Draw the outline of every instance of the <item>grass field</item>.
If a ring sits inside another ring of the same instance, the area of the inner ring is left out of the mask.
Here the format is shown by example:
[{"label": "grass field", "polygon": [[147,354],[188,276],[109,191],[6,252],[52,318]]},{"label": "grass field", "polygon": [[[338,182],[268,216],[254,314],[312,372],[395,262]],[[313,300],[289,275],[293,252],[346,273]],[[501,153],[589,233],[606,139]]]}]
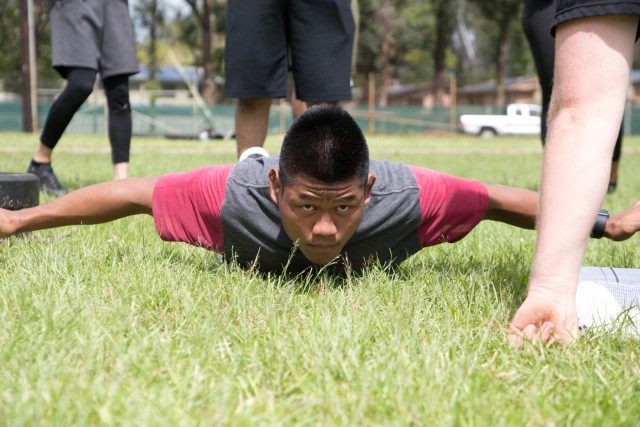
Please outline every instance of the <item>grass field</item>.
[{"label": "grass field", "polygon": [[[184,245],[160,242],[149,217],[134,217],[99,226],[67,228],[37,232],[26,237],[9,239],[0,246],[0,424],[14,426],[56,425],[191,426],[421,425],[430,426],[640,426],[640,341],[618,332],[589,331],[569,347],[544,350],[534,345],[512,350],[506,344],[506,324],[524,296],[535,234],[496,223],[483,223],[459,243],[426,249],[389,275],[374,266],[361,277],[342,280],[320,277],[292,280],[264,277],[220,264],[213,253]],[[464,177],[536,189],[542,153],[537,137],[484,140],[466,136],[433,137],[415,136],[376,136],[369,138],[373,157],[408,162]],[[161,174],[235,160],[234,141],[205,143],[133,138],[131,173],[135,176]],[[111,178],[109,147],[105,137],[66,135],[55,153],[54,166],[62,182],[73,189]],[[606,197],[605,207],[615,212],[640,199],[640,137],[626,137],[618,192]],[[640,268],[640,236],[626,242],[590,241],[585,264]],[[0,134],[0,171],[24,172],[37,142],[37,135],[5,134]],[[265,148],[277,153],[280,138],[272,135]]]}]

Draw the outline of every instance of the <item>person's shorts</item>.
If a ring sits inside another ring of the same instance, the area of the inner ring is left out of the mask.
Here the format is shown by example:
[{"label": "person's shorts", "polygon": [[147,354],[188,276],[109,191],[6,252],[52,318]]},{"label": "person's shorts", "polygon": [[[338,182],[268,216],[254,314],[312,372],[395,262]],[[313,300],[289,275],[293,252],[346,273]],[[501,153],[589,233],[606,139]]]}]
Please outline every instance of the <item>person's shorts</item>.
[{"label": "person's shorts", "polygon": [[[247,99],[287,97],[287,73],[291,63],[297,98],[311,102],[334,101],[351,99],[351,63],[355,25],[349,0],[229,0],[226,21],[225,72],[225,96]],[[290,48],[290,61],[287,55]]]},{"label": "person's shorts", "polygon": [[[556,12],[551,31],[553,35],[557,26],[565,22],[576,19],[612,15],[631,15],[640,16],[640,0],[628,0],[624,1],[616,0],[557,0],[556,5]],[[638,38],[639,32],[636,36],[636,41]]]},{"label": "person's shorts", "polygon": [[87,68],[99,71],[103,79],[117,75],[131,75],[139,72],[133,29],[127,0],[52,0],[50,4],[50,19],[52,43],[52,66],[65,78],[69,68]]}]

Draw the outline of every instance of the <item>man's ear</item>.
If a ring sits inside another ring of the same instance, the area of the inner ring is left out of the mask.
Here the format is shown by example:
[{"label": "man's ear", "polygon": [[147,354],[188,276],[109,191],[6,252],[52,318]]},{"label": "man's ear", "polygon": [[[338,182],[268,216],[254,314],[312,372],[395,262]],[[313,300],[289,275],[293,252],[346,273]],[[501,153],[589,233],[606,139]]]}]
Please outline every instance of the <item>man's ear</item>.
[{"label": "man's ear", "polygon": [[369,173],[365,187],[364,202],[365,206],[366,205],[370,202],[371,192],[374,184],[376,180],[376,177],[370,173]]},{"label": "man's ear", "polygon": [[274,204],[278,205],[279,201],[280,192],[282,187],[281,182],[279,175],[279,171],[276,169],[271,169],[269,172],[269,187],[270,197]]}]

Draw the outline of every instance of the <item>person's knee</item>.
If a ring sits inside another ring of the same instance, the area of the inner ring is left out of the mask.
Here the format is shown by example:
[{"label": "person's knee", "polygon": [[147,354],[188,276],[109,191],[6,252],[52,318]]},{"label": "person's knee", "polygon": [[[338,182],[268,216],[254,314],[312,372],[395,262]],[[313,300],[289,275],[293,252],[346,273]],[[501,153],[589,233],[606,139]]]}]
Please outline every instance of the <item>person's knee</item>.
[{"label": "person's knee", "polygon": [[68,94],[67,95],[82,102],[87,99],[93,90],[94,82],[93,80],[85,79],[69,79],[64,91]]},{"label": "person's knee", "polygon": [[105,93],[106,95],[110,113],[131,113],[131,108],[129,98],[129,90],[127,81],[121,81],[114,84],[105,83]]},{"label": "person's knee", "polygon": [[272,103],[272,98],[260,98],[258,99],[238,99],[238,107],[242,109],[251,110],[260,110],[269,109]]}]

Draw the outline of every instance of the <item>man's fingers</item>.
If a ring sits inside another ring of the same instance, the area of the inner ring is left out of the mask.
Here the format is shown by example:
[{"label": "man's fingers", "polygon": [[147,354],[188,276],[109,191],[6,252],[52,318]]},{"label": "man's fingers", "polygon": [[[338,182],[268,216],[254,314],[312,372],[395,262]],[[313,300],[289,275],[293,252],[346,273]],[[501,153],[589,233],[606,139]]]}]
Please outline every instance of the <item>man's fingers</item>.
[{"label": "man's fingers", "polygon": [[528,324],[525,328],[521,329],[512,324],[509,329],[508,336],[508,342],[511,347],[521,347],[525,341],[535,342],[539,340],[549,345],[556,341],[554,333],[555,331],[555,325],[551,322],[545,322],[540,326],[533,324]]},{"label": "man's fingers", "polygon": [[522,332],[523,332],[524,339],[530,341],[534,341],[536,338],[538,334],[538,328],[537,326],[533,324],[529,324],[524,328]]},{"label": "man's fingers", "polygon": [[554,333],[555,329],[555,325],[551,322],[544,322],[540,329],[540,339],[544,342],[550,343],[555,340]]},{"label": "man's fingers", "polygon": [[508,334],[508,341],[510,346],[513,347],[520,347],[522,346],[524,341],[523,338],[522,331],[517,327],[512,324],[509,329]]}]

